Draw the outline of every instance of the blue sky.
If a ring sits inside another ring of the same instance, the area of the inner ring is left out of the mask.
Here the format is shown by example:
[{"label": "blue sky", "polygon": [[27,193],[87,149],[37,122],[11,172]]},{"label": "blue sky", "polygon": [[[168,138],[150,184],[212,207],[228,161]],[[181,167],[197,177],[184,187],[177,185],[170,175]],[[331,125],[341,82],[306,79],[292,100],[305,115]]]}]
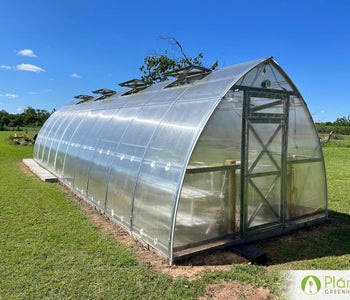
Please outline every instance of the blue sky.
[{"label": "blue sky", "polygon": [[142,76],[139,70],[145,56],[156,52],[160,53],[167,49],[175,56],[181,55],[167,41],[161,40],[158,36],[173,36],[181,43],[187,55],[195,56],[201,51],[204,55],[204,63],[209,67],[216,59],[221,67],[266,57],[273,56],[294,82],[306,101],[315,121],[333,121],[338,117],[350,115],[350,1],[302,0],[266,0],[226,1],[222,0],[194,1],[189,0],[167,1],[66,0],[56,1],[39,0],[23,1],[14,0],[8,1],[0,0],[0,108],[12,113],[19,113],[28,106],[48,110],[57,109],[69,102],[78,94],[91,94],[92,90],[103,88],[121,90],[117,83]]}]

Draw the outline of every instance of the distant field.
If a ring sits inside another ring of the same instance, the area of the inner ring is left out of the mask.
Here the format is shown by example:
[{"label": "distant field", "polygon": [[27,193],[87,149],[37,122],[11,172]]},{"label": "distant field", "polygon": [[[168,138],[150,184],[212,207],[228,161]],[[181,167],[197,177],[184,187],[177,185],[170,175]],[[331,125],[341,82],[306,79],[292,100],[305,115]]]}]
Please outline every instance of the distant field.
[{"label": "distant field", "polygon": [[324,144],[323,145],[324,148],[329,148],[329,147],[333,148],[334,147],[349,148],[350,146],[350,135],[343,135],[333,134],[329,142]]},{"label": "distant field", "polygon": [[[186,276],[174,277],[156,270],[150,265],[136,258],[133,249],[115,239],[93,223],[90,215],[86,214],[75,200],[68,196],[55,184],[44,184],[36,178],[22,171],[21,160],[32,156],[33,146],[19,146],[10,144],[5,138],[14,132],[0,132],[0,299],[33,299],[44,298],[67,299],[192,299],[216,293],[205,291],[209,285],[221,282],[234,283],[237,289],[235,296],[243,298],[252,293],[248,287],[263,287],[269,290],[268,298],[276,298],[281,291],[280,269],[350,269],[350,172],[348,166],[350,159],[349,136],[330,143],[323,147],[327,166],[330,218],[326,224],[281,237],[254,244],[266,250],[268,257],[268,267],[257,266],[246,263],[234,264],[221,269],[208,265],[208,270],[198,277],[190,279]],[[28,132],[31,138],[34,132]]]}]

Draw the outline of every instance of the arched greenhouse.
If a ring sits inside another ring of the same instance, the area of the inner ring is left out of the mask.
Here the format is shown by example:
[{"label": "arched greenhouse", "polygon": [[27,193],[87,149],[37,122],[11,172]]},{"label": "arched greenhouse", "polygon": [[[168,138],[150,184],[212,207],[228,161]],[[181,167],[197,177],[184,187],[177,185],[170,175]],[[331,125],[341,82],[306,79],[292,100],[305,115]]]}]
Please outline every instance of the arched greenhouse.
[{"label": "arched greenhouse", "polygon": [[270,57],[212,71],[197,67],[188,67],[169,74],[175,79],[148,86],[141,80],[131,80],[120,84],[130,89],[119,93],[105,89],[94,91],[98,96],[78,95],[76,100],[58,110],[49,118],[39,132],[34,149],[34,157],[37,162],[57,176],[59,180],[126,229],[134,236],[155,249],[171,262],[180,257],[210,248],[238,244],[264,237],[281,234],[297,228],[324,221],[327,216],[327,192],[324,160],[317,132],[307,107],[301,95],[291,80],[277,63]]}]

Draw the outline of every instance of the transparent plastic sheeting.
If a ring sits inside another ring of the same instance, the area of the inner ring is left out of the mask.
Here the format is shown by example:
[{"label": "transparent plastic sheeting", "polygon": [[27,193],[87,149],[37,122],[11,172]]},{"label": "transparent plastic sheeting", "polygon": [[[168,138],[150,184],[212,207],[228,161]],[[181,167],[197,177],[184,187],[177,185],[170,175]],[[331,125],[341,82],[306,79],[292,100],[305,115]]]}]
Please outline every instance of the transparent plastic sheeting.
[{"label": "transparent plastic sheeting", "polygon": [[[265,218],[267,222],[278,220],[279,215],[271,214],[271,207],[260,204],[261,200],[256,200],[255,190],[248,186],[245,198],[241,199],[242,122],[245,92],[234,86],[258,87],[262,80],[269,80],[266,88],[284,91],[297,91],[291,81],[272,59],[268,58],[213,71],[202,79],[186,85],[166,88],[172,81],[163,82],[131,95],[118,94],[103,100],[92,100],[79,104],[72,102],[58,110],[45,122],[38,135],[34,150],[34,157],[39,163],[58,176],[60,180],[81,196],[98,207],[117,222],[123,225],[134,234],[172,260],[174,253],[208,241],[230,237],[234,240],[242,230],[241,209],[247,209],[246,217],[249,227],[254,227],[258,221]],[[293,186],[291,197],[295,204],[288,214],[292,217],[298,217],[326,207],[325,176],[321,149],[310,115],[302,98],[293,96],[290,100],[288,142],[288,155],[294,159],[319,158],[316,163],[309,159],[303,163],[293,164]],[[276,196],[281,187],[280,182],[271,189],[272,205],[280,214],[280,204]],[[259,144],[252,138],[247,158],[252,159],[258,155]],[[259,186],[268,190],[271,180],[267,177],[259,178]],[[275,131],[273,127],[255,125],[260,135],[264,135],[264,129]],[[269,158],[261,160],[260,165],[265,170],[271,168]],[[277,146],[281,143],[281,137],[276,137]],[[279,147],[276,155],[282,156]],[[226,169],[221,169],[226,165],[231,165]]]}]

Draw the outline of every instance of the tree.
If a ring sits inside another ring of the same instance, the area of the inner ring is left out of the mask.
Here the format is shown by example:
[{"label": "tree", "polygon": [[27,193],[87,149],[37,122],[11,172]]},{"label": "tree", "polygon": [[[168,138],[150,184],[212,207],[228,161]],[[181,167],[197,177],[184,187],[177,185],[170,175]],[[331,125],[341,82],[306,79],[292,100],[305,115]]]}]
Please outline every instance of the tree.
[{"label": "tree", "polygon": [[[182,68],[188,66],[197,66],[204,67],[202,60],[204,54],[200,53],[195,57],[193,58],[186,55],[180,43],[173,37],[161,37],[161,39],[167,40],[172,44],[176,46],[181,53],[181,56],[176,58],[170,57],[168,56],[168,52],[166,51],[162,54],[147,55],[144,59],[144,65],[139,68],[144,74],[141,78],[144,81],[149,84],[164,81],[168,79],[166,73],[174,70]],[[216,62],[209,68],[214,70],[218,65],[218,61],[214,61]]]},{"label": "tree", "polygon": [[29,106],[24,110],[24,112],[22,114],[22,118],[24,126],[25,125],[30,125],[35,124],[36,118],[37,118],[36,111],[35,109]]},{"label": "tree", "polygon": [[[16,127],[18,126],[23,127],[27,126],[32,127],[41,127],[51,114],[48,111],[40,109],[35,109],[29,106],[22,113],[18,114],[10,114],[3,110],[0,111],[0,129],[3,130],[9,127]],[[55,111],[53,109],[52,113]]]},{"label": "tree", "polygon": [[316,123],[317,129],[320,133],[328,133],[331,131],[333,131],[338,134],[345,135],[350,135],[350,115],[348,115],[348,117],[343,116],[343,117],[338,118],[332,123],[333,122],[320,123]]}]

